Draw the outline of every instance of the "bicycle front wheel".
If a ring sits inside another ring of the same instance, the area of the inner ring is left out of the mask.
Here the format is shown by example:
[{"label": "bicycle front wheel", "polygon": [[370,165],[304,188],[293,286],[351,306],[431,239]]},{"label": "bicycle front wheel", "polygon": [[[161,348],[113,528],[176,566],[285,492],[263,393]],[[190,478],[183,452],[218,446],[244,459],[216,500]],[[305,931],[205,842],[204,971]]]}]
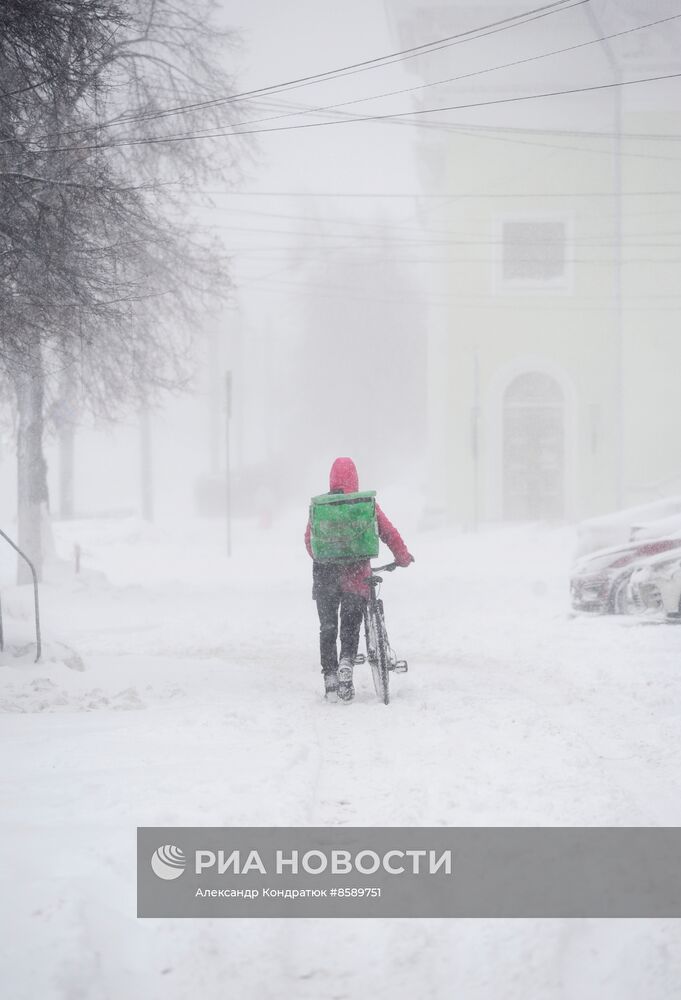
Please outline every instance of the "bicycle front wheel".
[{"label": "bicycle front wheel", "polygon": [[376,695],[385,705],[389,704],[389,665],[388,644],[383,615],[382,601],[378,600],[374,606],[367,609],[367,642],[368,654]]}]

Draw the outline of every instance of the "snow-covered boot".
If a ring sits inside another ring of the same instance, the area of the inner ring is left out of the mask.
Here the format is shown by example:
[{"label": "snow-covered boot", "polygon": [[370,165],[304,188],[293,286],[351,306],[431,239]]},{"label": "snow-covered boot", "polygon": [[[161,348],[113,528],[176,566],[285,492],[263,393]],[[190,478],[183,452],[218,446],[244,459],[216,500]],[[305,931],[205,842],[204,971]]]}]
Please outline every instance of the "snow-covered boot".
[{"label": "snow-covered boot", "polygon": [[347,657],[343,657],[340,661],[338,673],[338,698],[344,702],[349,702],[353,700],[355,692],[353,682],[353,663],[351,659]]},{"label": "snow-covered boot", "polygon": [[325,695],[326,700],[334,702],[338,701],[338,675],[336,671],[324,673]]}]

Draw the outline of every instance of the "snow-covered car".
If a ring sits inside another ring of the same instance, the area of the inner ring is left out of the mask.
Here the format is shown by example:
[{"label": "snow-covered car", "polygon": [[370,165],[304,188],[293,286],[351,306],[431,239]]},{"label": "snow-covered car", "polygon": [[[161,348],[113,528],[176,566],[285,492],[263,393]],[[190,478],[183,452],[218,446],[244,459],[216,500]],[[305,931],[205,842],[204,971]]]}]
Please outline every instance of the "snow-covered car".
[{"label": "snow-covered car", "polygon": [[[625,544],[640,537],[651,538],[669,537],[679,529],[672,527],[672,518],[681,517],[681,496],[672,496],[667,498],[625,509],[606,515],[582,521],[577,527],[577,542],[575,558],[598,553],[599,550]],[[664,526],[663,521],[669,522]]]},{"label": "snow-covered car", "polygon": [[665,553],[644,560],[637,565],[631,576],[629,587],[629,599],[632,606],[638,611],[655,610],[663,612],[669,617],[681,618],[681,555],[677,553]]},{"label": "snow-covered car", "polygon": [[670,537],[681,532],[681,513],[657,520],[653,520],[640,524],[632,525],[630,536],[631,541],[640,541],[665,537]]},{"label": "snow-covered car", "polygon": [[579,559],[574,565],[570,581],[571,603],[574,611],[607,614],[625,614],[635,610],[630,603],[631,597],[629,586],[631,576],[641,560],[681,549],[681,534],[671,537],[630,543],[601,550]]}]

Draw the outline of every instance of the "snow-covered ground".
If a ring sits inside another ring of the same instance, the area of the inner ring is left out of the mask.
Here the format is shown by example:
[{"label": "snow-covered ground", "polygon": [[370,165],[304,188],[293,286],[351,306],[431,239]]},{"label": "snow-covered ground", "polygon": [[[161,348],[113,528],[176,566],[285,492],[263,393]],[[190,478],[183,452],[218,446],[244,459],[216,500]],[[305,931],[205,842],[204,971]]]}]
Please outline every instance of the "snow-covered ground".
[{"label": "snow-covered ground", "polygon": [[226,559],[220,525],[86,521],[57,525],[58,552],[68,561],[75,541],[82,545],[83,572],[77,577],[66,561],[42,589],[45,657],[32,664],[30,590],[2,586],[6,648],[0,659],[0,959],[2,995],[15,1000],[286,998],[309,1000],[430,998],[656,1000],[676,995],[681,977],[681,944],[674,921],[292,920],[138,920],[135,915],[135,838],[137,825],[680,825],[681,705],[679,630],[649,621],[573,618],[568,614],[567,577],[575,536],[571,529],[500,528],[475,534],[416,533],[400,521],[417,562],[384,582],[387,619],[394,646],[410,662],[410,673],[394,678],[389,708],[376,702],[366,666],[357,668],[357,699],[351,706],[324,704],[316,657],[316,612],[310,597],[310,569],[298,521],[280,520],[269,531],[247,523],[235,525],[235,555]]}]

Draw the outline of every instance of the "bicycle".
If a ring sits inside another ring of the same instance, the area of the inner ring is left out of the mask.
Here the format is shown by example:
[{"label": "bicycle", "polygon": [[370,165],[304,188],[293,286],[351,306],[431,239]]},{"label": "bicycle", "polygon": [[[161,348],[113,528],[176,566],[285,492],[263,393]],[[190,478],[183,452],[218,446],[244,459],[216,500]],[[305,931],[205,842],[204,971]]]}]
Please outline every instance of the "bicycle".
[{"label": "bicycle", "polygon": [[[374,685],[377,696],[385,704],[389,704],[389,681],[390,673],[406,673],[408,669],[407,660],[398,660],[390,645],[386,628],[383,603],[382,599],[377,595],[383,579],[379,574],[383,572],[392,572],[398,567],[396,562],[378,567],[371,567],[371,575],[365,579],[369,586],[369,594],[364,613],[364,624],[367,653],[366,657],[371,667]],[[355,662],[364,662],[358,656]]]}]

